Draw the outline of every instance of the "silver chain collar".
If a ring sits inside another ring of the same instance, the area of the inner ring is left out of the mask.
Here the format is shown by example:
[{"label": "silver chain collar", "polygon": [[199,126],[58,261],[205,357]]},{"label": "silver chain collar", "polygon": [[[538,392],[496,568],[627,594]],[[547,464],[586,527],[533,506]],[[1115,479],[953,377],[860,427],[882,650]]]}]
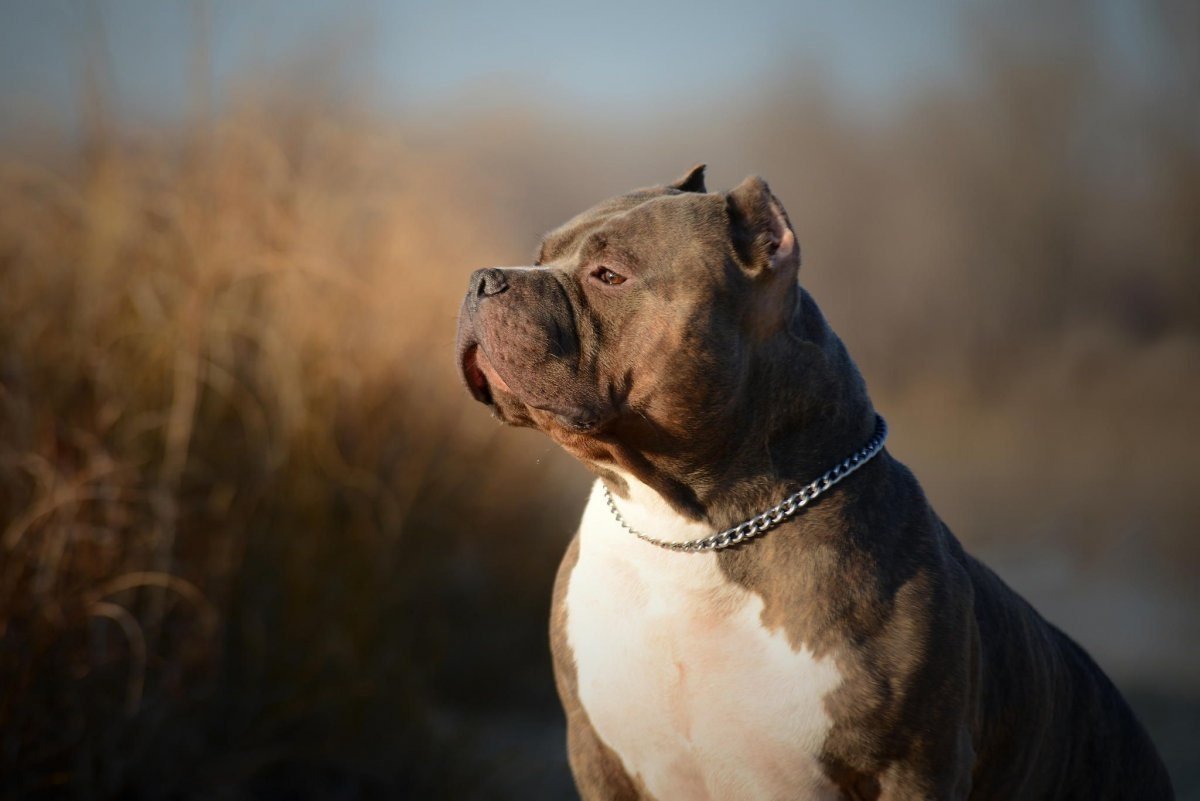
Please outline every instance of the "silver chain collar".
[{"label": "silver chain collar", "polygon": [[790,518],[822,494],[864,465],[882,450],[888,432],[886,421],[877,414],[876,430],[871,439],[859,450],[798,491],[764,512],[724,531],[702,538],[678,542],[662,540],[634,529],[622,516],[608,487],[604,485],[604,493],[607,504],[617,522],[626,530],[645,542],[670,550],[682,552],[705,552],[725,549],[762,534]]}]

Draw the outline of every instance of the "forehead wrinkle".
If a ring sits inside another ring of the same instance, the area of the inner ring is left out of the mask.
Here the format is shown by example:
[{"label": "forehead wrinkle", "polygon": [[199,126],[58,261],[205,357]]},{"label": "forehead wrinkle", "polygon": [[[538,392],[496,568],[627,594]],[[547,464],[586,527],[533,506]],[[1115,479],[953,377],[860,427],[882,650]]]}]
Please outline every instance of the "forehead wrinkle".
[{"label": "forehead wrinkle", "polygon": [[634,235],[663,231],[667,232],[666,238],[655,237],[654,246],[669,248],[672,253],[680,253],[703,246],[719,246],[727,228],[724,205],[716,196],[667,195],[652,199],[613,218],[606,226],[613,231],[614,238],[623,238],[628,233]]},{"label": "forehead wrinkle", "polygon": [[602,230],[597,230],[584,237],[577,249],[578,257],[581,262],[585,262],[601,254],[607,249],[608,241],[607,237]]},{"label": "forehead wrinkle", "polygon": [[545,234],[539,249],[539,260],[545,262],[559,260],[577,251],[582,240],[594,231],[657,199],[683,194],[666,188],[657,188],[636,191],[602,203],[578,215],[565,223]]},{"label": "forehead wrinkle", "polygon": [[576,250],[578,242],[601,224],[602,220],[594,220],[584,224],[568,225],[562,226],[548,233],[543,239],[540,249],[539,260],[544,263],[561,260],[566,255]]}]

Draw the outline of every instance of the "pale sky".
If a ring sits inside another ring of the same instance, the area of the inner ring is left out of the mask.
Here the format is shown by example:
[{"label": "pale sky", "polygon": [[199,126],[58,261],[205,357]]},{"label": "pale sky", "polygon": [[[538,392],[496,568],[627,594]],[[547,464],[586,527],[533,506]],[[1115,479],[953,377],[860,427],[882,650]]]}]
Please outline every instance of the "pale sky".
[{"label": "pale sky", "polygon": [[[969,37],[964,37],[963,17],[988,7],[978,0],[910,0],[904,3],[749,0],[741,3],[629,0],[581,3],[544,0],[509,3],[487,0],[336,2],[329,0],[94,0],[0,0],[0,106],[8,120],[31,109],[51,117],[73,114],[78,104],[80,77],[88,66],[88,42],[104,41],[120,111],[137,114],[172,114],[188,107],[190,66],[206,29],[213,91],[221,99],[234,77],[287,73],[288,59],[315,49],[325,55],[324,68],[338,71],[345,83],[383,109],[448,104],[497,88],[519,87],[523,95],[561,109],[630,115],[751,91],[781,77],[818,80],[851,109],[887,108],[933,82],[953,82],[971,60]],[[1116,31],[1116,51],[1137,52],[1139,16],[1135,6],[1115,0],[1100,0],[1107,27]],[[1029,21],[1014,11],[1014,25]]]}]

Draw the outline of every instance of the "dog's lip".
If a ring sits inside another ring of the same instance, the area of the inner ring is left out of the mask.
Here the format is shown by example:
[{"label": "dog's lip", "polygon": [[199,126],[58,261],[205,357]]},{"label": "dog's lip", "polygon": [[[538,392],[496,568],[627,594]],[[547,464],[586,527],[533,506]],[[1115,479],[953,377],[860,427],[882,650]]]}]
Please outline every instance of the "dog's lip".
[{"label": "dog's lip", "polygon": [[504,379],[497,371],[485,348],[481,344],[477,344],[476,351],[474,355],[476,364],[485,377],[489,385],[508,394],[514,394],[512,390]]},{"label": "dog's lip", "polygon": [[498,390],[511,395],[515,394],[503,377],[499,374],[482,343],[477,340],[471,340],[463,348],[461,359],[461,368],[463,376],[472,395],[478,400],[488,405],[493,405],[494,400],[493,390]]},{"label": "dog's lip", "polygon": [[478,401],[487,405],[492,405],[493,398],[486,374],[480,366],[480,350],[477,342],[471,342],[464,347],[460,360],[461,372],[468,389],[473,397]]}]

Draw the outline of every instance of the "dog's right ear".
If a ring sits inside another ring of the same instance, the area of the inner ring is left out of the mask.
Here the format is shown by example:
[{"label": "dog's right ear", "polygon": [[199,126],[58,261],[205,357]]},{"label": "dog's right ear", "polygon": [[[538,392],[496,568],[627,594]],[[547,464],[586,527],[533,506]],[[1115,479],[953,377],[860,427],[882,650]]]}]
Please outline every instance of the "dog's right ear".
[{"label": "dog's right ear", "polygon": [[764,180],[757,176],[750,176],[725,196],[730,221],[733,244],[746,272],[752,275],[786,277],[793,281],[800,265],[800,250],[789,219],[782,205],[772,193]]},{"label": "dog's right ear", "polygon": [[703,163],[699,163],[690,168],[687,173],[677,180],[669,185],[672,188],[685,192],[706,193],[705,178],[704,173],[707,166]]}]

